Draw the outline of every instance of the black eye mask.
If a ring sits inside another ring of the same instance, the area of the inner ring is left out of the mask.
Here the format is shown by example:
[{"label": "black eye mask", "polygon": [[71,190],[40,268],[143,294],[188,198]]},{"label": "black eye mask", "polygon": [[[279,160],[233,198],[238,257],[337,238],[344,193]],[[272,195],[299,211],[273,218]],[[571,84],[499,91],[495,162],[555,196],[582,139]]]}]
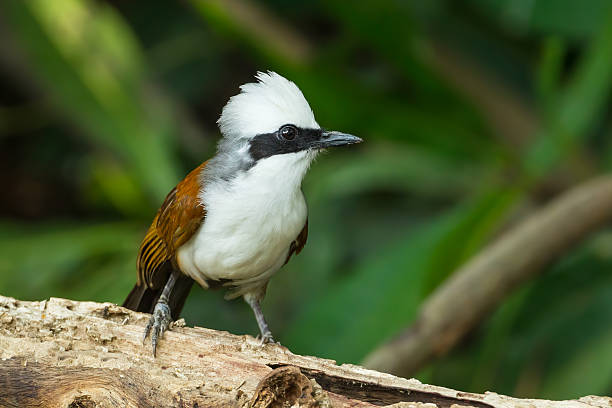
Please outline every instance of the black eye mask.
[{"label": "black eye mask", "polygon": [[287,134],[285,127],[290,125],[285,125],[275,132],[271,133],[259,134],[250,140],[249,152],[254,161],[276,155],[297,152],[314,148],[321,148],[320,143],[323,131],[322,129],[316,129],[293,127],[295,130],[295,134],[288,134],[293,139],[287,139],[282,136],[283,133]]}]

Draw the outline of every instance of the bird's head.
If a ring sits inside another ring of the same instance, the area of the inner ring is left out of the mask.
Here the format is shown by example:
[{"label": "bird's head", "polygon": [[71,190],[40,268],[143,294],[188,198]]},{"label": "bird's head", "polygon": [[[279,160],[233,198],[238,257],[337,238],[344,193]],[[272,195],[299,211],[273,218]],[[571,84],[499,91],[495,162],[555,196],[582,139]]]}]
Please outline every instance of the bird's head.
[{"label": "bird's head", "polygon": [[276,73],[270,71],[266,73],[258,72],[256,76],[258,82],[245,84],[240,87],[241,92],[231,98],[224,108],[218,122],[221,131],[224,137],[220,146],[242,150],[254,162],[279,155],[290,155],[296,159],[307,158],[311,161],[319,150],[330,147],[359,143],[361,139],[352,135],[323,129],[319,126],[309,105],[301,91],[295,84]]}]

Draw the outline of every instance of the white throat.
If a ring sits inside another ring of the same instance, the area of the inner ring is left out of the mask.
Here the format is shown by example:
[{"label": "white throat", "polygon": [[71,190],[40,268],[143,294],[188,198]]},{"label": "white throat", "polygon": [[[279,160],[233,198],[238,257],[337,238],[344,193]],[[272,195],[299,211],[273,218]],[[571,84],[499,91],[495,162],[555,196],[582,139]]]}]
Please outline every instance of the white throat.
[{"label": "white throat", "polygon": [[246,171],[240,171],[230,180],[220,180],[204,186],[200,193],[200,200],[208,210],[216,194],[233,194],[237,197],[252,197],[260,195],[266,199],[272,201],[281,200],[300,191],[302,181],[311,163],[316,155],[316,151],[301,151],[299,152],[272,156],[258,161]]}]

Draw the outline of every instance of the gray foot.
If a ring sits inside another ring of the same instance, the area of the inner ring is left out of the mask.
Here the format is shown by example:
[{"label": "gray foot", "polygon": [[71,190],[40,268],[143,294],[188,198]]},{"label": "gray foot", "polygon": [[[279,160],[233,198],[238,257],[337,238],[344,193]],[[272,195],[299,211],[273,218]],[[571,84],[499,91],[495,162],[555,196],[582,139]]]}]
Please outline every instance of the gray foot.
[{"label": "gray foot", "polygon": [[167,303],[162,302],[158,302],[155,307],[152,315],[145,329],[143,340],[143,345],[150,331],[151,333],[151,340],[153,356],[155,357],[158,338],[161,339],[165,331],[168,329],[171,322],[171,312]]},{"label": "gray foot", "polygon": [[260,340],[261,344],[276,343],[271,332],[269,331],[267,331],[267,332],[258,336],[257,336]]},{"label": "gray foot", "polygon": [[269,343],[276,343],[268,326],[263,315],[260,304],[259,299],[256,294],[254,296],[252,293],[248,293],[243,296],[245,300],[253,310],[254,314],[260,330],[261,335],[257,337],[260,339],[262,345]]}]

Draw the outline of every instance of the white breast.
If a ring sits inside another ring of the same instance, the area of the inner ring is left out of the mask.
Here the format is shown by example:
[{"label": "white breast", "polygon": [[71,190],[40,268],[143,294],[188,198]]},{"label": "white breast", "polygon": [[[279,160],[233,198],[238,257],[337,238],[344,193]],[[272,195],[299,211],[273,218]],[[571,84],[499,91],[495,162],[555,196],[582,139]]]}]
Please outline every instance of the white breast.
[{"label": "white breast", "polygon": [[177,260],[182,271],[190,276],[202,286],[207,287],[205,280],[229,279],[237,287],[265,282],[284,264],[291,244],[296,238],[305,224],[307,213],[307,208],[301,189],[301,181],[311,161],[311,156],[304,152],[274,156],[261,160],[252,168],[236,177],[230,182],[218,182],[204,189],[200,197],[206,208],[206,218],[192,239],[182,246],[177,253]]}]

